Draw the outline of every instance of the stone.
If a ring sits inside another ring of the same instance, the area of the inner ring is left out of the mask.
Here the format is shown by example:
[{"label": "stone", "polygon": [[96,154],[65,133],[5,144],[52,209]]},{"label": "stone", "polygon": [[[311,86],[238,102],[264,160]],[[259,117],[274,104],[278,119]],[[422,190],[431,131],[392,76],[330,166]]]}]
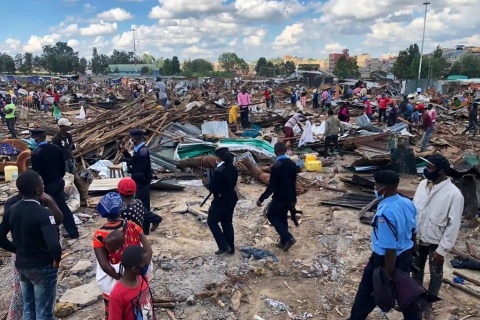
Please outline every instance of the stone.
[{"label": "stone", "polygon": [[66,277],[61,280],[61,284],[66,286],[69,288],[73,288],[82,285],[83,283],[79,277],[75,275],[71,275],[73,276]]},{"label": "stone", "polygon": [[160,264],[160,266],[163,270],[168,271],[173,270],[175,267],[172,263],[168,262],[164,262]]},{"label": "stone", "polygon": [[77,309],[77,308],[76,304],[70,303],[66,303],[60,302],[56,304],[54,310],[54,314],[56,318],[64,318],[69,316],[73,314]]},{"label": "stone", "polygon": [[70,272],[73,274],[82,274],[90,270],[92,266],[92,262],[91,261],[83,260],[79,260],[70,270]]},{"label": "stone", "polygon": [[435,315],[434,314],[433,320],[455,320],[455,316],[449,313],[443,313]]},{"label": "stone", "polygon": [[69,290],[65,292],[59,301],[66,303],[71,303],[75,304],[80,307],[85,307],[90,305],[96,302],[102,297],[102,293],[97,285],[95,280],[91,282],[83,285]]},{"label": "stone", "polygon": [[234,311],[238,311],[240,307],[241,302],[242,294],[239,290],[236,290],[233,294],[231,300],[231,306]]},{"label": "stone", "polygon": [[194,295],[190,295],[187,299],[186,302],[186,304],[190,306],[194,306],[196,303],[196,299],[195,301]]}]

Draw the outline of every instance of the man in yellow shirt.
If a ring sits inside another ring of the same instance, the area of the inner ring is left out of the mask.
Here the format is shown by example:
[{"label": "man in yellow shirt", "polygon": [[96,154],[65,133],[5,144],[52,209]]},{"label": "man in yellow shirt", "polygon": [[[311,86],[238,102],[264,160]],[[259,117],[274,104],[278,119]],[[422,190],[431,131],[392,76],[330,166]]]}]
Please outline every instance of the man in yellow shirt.
[{"label": "man in yellow shirt", "polygon": [[7,127],[12,136],[12,138],[16,139],[15,122],[16,121],[15,114],[16,107],[14,103],[13,104],[11,98],[7,98],[6,100],[5,113],[5,118]]}]

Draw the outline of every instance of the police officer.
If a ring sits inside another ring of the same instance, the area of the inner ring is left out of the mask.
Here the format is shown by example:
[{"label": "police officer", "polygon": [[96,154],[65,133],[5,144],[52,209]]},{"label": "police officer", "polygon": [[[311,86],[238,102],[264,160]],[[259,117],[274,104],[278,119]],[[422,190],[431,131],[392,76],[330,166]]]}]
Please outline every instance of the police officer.
[{"label": "police officer", "polygon": [[[404,198],[397,194],[397,190],[399,182],[399,175],[393,171],[385,170],[374,173],[375,187],[375,193],[379,203],[372,224],[373,229],[371,237],[373,250],[368,263],[364,270],[363,275],[354,302],[351,312],[350,320],[365,320],[376,305],[372,294],[374,290],[373,285],[373,273],[376,268],[383,266],[391,278],[396,268],[410,274],[410,268],[413,260],[412,253],[412,249],[414,245],[416,233],[416,209],[412,202],[408,199]],[[409,313],[403,312],[404,320],[421,320],[421,313]]]},{"label": "police officer", "polygon": [[286,145],[282,142],[277,142],[273,148],[277,157],[276,161],[272,167],[268,186],[257,202],[257,206],[262,206],[263,201],[273,194],[272,200],[268,208],[267,217],[270,222],[280,236],[280,240],[277,246],[287,252],[292,245],[296,243],[296,240],[288,230],[288,213],[289,209],[295,207],[296,201],[296,188],[297,168],[295,163],[285,155],[286,151]]},{"label": "police officer", "polygon": [[[206,186],[214,197],[208,213],[207,223],[217,244],[219,250],[214,253],[218,255],[225,253],[235,254],[234,240],[233,215],[236,204],[238,200],[237,193],[235,189],[238,177],[238,172],[233,163],[234,157],[228,150],[228,148],[218,148],[215,153],[217,160],[217,167],[214,171],[210,183]],[[221,226],[220,229],[219,222]]]},{"label": "police officer", "polygon": [[66,238],[75,239],[79,237],[78,230],[72,213],[66,202],[64,190],[65,185],[64,176],[66,172],[65,169],[65,160],[63,151],[57,146],[46,142],[46,133],[44,129],[36,128],[31,131],[31,137],[36,141],[36,146],[31,155],[31,162],[33,170],[40,174],[44,183],[45,192],[52,197],[63,214],[63,224],[67,233],[63,235]]},{"label": "police officer", "polygon": [[135,129],[130,131],[130,136],[134,145],[134,151],[132,156],[123,146],[121,149],[124,157],[127,162],[128,170],[132,178],[135,182],[137,186],[136,198],[142,202],[147,212],[144,218],[143,228],[144,234],[148,235],[150,231],[155,231],[158,227],[162,220],[160,216],[150,211],[151,210],[150,201],[150,184],[153,177],[149,152],[144,141],[144,132],[140,129]]}]

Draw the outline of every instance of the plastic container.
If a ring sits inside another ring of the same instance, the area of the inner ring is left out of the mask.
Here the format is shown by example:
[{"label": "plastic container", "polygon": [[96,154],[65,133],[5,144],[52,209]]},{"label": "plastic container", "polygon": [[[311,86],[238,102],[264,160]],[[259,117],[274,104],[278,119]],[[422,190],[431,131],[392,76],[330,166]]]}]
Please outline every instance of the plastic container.
[{"label": "plastic container", "polygon": [[305,164],[307,171],[312,172],[320,172],[322,169],[322,162],[317,160],[313,161],[310,161]]},{"label": "plastic container", "polygon": [[18,176],[18,167],[16,166],[5,166],[4,171],[5,177],[5,181],[8,182],[9,182],[17,178]]},{"label": "plastic container", "polygon": [[314,154],[307,154],[305,157],[305,164],[307,164],[311,161],[316,161],[317,159],[316,155]]}]

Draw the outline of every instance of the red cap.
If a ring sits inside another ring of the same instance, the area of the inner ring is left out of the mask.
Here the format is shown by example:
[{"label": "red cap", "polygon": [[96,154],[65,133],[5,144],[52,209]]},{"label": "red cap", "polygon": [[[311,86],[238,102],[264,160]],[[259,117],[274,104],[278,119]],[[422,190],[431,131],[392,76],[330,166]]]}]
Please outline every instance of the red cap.
[{"label": "red cap", "polygon": [[419,110],[424,110],[425,108],[425,106],[423,104],[419,103],[418,105],[417,103],[416,109]]},{"label": "red cap", "polygon": [[128,196],[134,196],[136,192],[137,188],[136,184],[132,178],[124,178],[120,180],[118,184],[118,191],[121,195]]}]

